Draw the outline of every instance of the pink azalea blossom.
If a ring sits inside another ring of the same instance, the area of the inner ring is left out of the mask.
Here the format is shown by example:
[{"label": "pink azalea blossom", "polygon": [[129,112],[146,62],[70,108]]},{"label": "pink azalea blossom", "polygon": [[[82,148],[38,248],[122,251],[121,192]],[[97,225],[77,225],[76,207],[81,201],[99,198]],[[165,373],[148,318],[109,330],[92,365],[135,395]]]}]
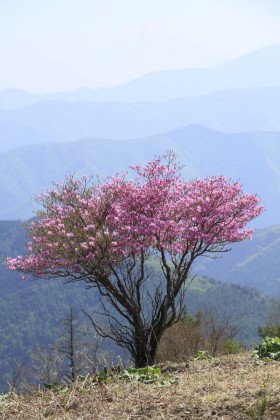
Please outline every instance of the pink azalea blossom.
[{"label": "pink azalea blossom", "polygon": [[30,224],[29,231],[31,239],[28,245],[28,255],[15,258],[6,258],[6,264],[9,269],[29,273],[43,277],[55,276],[64,271],[78,273],[82,271],[90,272],[97,260],[105,264],[114,264],[132,255],[146,251],[156,256],[167,252],[175,259],[198,251],[199,247],[204,253],[217,251],[227,243],[241,241],[251,238],[253,230],[245,226],[263,211],[257,196],[243,193],[240,185],[236,182],[228,181],[222,176],[186,181],[181,178],[174,153],[169,152],[162,158],[156,158],[148,162],[146,166],[136,165],[131,167],[137,175],[130,181],[124,173],[107,179],[103,184],[94,184],[93,180],[87,177],[77,180],[70,176],[61,184],[55,184],[55,189],[39,196],[38,200],[44,209],[38,213],[40,220]]}]

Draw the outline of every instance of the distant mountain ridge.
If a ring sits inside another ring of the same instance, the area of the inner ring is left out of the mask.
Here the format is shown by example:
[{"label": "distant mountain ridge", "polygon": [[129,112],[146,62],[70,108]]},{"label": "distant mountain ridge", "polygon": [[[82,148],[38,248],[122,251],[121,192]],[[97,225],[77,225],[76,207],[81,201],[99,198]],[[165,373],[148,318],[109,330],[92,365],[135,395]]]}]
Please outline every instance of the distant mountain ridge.
[{"label": "distant mountain ridge", "polygon": [[101,179],[109,175],[128,170],[130,164],[145,163],[153,157],[171,149],[175,151],[180,162],[186,165],[181,172],[186,179],[216,175],[223,175],[228,178],[237,179],[243,183],[245,192],[258,194],[266,208],[265,213],[253,223],[257,226],[264,226],[280,223],[280,132],[259,132],[226,134],[198,126],[188,126],[181,129],[165,133],[158,136],[128,140],[110,140],[89,138],[75,142],[45,145],[37,145],[27,146],[0,154],[0,219],[26,219],[33,216],[32,210],[36,208],[33,197],[51,187],[53,181],[62,181],[66,175],[75,172],[77,176],[85,174],[99,175]]},{"label": "distant mountain ridge", "polygon": [[108,88],[95,89],[81,88],[71,92],[64,92],[42,95],[32,95],[20,90],[8,90],[0,92],[0,108],[11,108],[31,105],[43,101],[64,101],[115,102],[164,101],[186,96],[200,96],[227,89],[234,89],[268,87],[280,87],[280,45],[272,45],[257,50],[232,60],[228,61],[206,68],[196,68],[173,70],[169,70],[148,74],[144,76],[130,81],[124,84]]},{"label": "distant mountain ridge", "polygon": [[[52,180],[61,180],[69,173],[100,175],[104,177],[127,169],[130,164],[144,162],[168,149],[173,149],[181,161],[186,164],[183,173],[186,178],[206,176],[216,174],[242,180],[245,191],[259,194],[267,210],[256,222],[257,227],[280,223],[280,46],[276,45],[259,50],[234,60],[207,69],[175,70],[152,74],[117,87],[103,90],[79,89],[74,92],[37,96],[14,90],[0,92],[0,219],[26,219],[32,216],[35,208],[34,196],[50,187]],[[162,96],[155,97],[157,90]]]},{"label": "distant mountain ridge", "polygon": [[260,88],[252,90],[228,90],[193,98],[184,98],[158,103],[149,102],[145,103],[96,103],[73,101],[75,102],[65,101],[42,102],[28,107],[8,110],[0,110],[0,152],[26,145],[75,141],[85,137],[96,137],[116,139],[128,139],[152,136],[193,124],[202,125],[211,129],[225,132],[262,131],[280,131],[280,88]]}]

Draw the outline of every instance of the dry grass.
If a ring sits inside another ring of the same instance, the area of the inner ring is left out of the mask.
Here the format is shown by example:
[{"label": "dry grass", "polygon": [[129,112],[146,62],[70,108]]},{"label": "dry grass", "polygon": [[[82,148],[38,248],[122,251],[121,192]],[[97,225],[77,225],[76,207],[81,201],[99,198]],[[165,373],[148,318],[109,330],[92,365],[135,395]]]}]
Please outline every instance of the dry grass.
[{"label": "dry grass", "polygon": [[234,419],[238,420],[253,419],[280,419],[280,361],[257,365],[248,352],[236,355],[224,356],[202,361],[195,360],[190,362],[188,367],[177,365],[177,369],[168,376],[177,379],[176,383],[164,388],[155,384],[131,383],[118,380],[111,383],[94,386],[90,378],[83,382],[77,382],[67,392],[56,394],[50,391],[37,391],[29,395],[11,395],[0,407],[2,419],[95,419],[188,419]]}]

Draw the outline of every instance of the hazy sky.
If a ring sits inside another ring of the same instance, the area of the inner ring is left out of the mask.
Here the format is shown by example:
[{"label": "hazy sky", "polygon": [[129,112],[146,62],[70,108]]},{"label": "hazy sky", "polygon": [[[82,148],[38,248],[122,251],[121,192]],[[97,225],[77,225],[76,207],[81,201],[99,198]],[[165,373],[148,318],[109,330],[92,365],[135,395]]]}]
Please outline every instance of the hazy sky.
[{"label": "hazy sky", "polygon": [[156,71],[173,68],[184,68],[206,66],[230,59],[263,46],[280,43],[280,0],[0,0],[0,89],[20,88],[33,92],[43,92],[74,89],[82,86],[93,87],[111,86]]}]

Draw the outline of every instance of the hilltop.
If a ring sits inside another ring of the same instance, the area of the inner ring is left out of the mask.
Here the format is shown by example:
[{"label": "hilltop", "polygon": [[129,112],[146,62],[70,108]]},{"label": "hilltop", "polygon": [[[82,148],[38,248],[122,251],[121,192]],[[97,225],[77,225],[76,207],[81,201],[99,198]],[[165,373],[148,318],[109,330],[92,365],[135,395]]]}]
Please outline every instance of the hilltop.
[{"label": "hilltop", "polygon": [[33,390],[32,394],[22,395],[11,394],[1,398],[0,407],[2,418],[11,419],[41,419],[46,418],[53,419],[84,419],[88,418],[113,420],[122,419],[198,419],[221,418],[225,420],[269,419],[275,420],[280,418],[280,398],[279,393],[280,365],[279,361],[258,364],[253,360],[251,352],[217,357],[210,360],[192,360],[187,363],[170,367],[166,366],[162,368],[171,381],[164,386],[160,382],[148,384],[133,380],[112,379],[107,383],[96,384],[94,377],[88,376],[82,381],[78,381],[68,388],[52,390]]}]

